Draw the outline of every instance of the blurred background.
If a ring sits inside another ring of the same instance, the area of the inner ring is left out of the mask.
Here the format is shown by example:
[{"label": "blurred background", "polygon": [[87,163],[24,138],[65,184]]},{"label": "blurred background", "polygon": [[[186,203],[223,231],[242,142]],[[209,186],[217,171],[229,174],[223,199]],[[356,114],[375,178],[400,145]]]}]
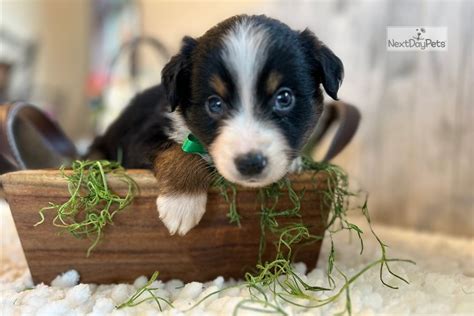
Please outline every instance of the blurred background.
[{"label": "blurred background", "polygon": [[[58,122],[83,151],[94,135],[103,131],[127,103],[133,94],[160,81],[160,71],[170,56],[176,52],[184,35],[198,36],[223,19],[239,13],[265,14],[281,20],[295,29],[310,28],[341,58],[345,66],[345,79],[339,94],[342,99],[358,106],[363,116],[360,130],[351,145],[334,161],[347,169],[356,184],[370,193],[369,206],[374,220],[388,224],[472,237],[474,233],[474,178],[473,41],[474,1],[391,1],[387,0],[369,1],[214,1],[105,0],[0,0],[0,100],[27,100],[43,109]],[[447,26],[449,50],[440,52],[387,52],[386,47],[386,26]]]}]

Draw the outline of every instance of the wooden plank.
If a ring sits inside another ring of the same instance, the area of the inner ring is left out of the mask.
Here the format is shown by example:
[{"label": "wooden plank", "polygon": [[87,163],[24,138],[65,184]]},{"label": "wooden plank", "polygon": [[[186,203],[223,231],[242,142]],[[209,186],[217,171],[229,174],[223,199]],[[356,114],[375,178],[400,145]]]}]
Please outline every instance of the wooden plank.
[{"label": "wooden plank", "polygon": [[[219,276],[239,278],[251,267],[256,265],[260,232],[259,213],[259,205],[255,190],[242,188],[239,192],[237,202],[238,209],[242,216],[242,228],[230,223],[227,217],[228,205],[216,189],[210,189],[207,210],[199,225],[184,236],[170,236],[167,230],[158,218],[155,201],[157,196],[157,183],[151,172],[140,170],[130,170],[129,173],[141,188],[132,205],[114,218],[114,225],[107,227],[103,240],[90,257],[86,257],[86,250],[90,244],[90,240],[78,240],[68,234],[58,234],[58,229],[51,224],[53,213],[47,213],[45,223],[36,227],[32,226],[39,220],[38,210],[49,203],[65,201],[68,197],[67,184],[58,171],[43,170],[41,171],[23,171],[5,174],[1,178],[33,279],[35,283],[43,282],[48,283],[58,274],[69,269],[75,269],[80,273],[82,282],[100,283],[131,282],[139,275],[150,275],[156,270],[160,271],[160,278],[164,280],[178,278],[184,281],[207,281]],[[293,177],[294,188],[299,191],[306,189],[302,203],[301,211],[304,222],[310,224],[312,233],[322,235],[326,212],[320,208],[320,191],[313,188],[310,176],[306,173],[298,177]],[[295,260],[306,262],[311,267],[315,266],[320,247],[320,242],[309,245],[302,246]],[[119,181],[110,177],[109,182],[113,191],[125,193],[126,187]],[[271,244],[272,238],[268,237],[266,259],[272,259],[275,254]],[[282,208],[290,206],[290,201],[284,196],[278,201]]]}]

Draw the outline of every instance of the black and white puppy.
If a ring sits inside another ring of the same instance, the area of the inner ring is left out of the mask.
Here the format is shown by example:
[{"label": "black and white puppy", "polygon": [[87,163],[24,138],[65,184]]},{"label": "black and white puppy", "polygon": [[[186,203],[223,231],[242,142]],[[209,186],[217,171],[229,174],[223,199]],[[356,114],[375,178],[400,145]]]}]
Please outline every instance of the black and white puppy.
[{"label": "black and white puppy", "polygon": [[[103,136],[97,138],[91,148],[91,155],[113,160],[121,153],[124,166],[130,168],[149,168],[154,170],[159,186],[157,206],[160,217],[171,233],[185,234],[199,222],[206,209],[207,191],[213,175],[214,168],[229,181],[245,186],[256,187],[264,186],[279,180],[298,162],[298,155],[314,128],[323,109],[321,85],[333,99],[337,99],[337,93],[343,77],[343,66],[339,58],[309,30],[295,31],[279,21],[263,16],[240,15],[232,17],[220,23],[196,39],[185,36],[180,52],[172,58],[162,71],[162,84],[151,88],[136,96]],[[186,153],[181,150],[181,144],[191,132],[207,149],[211,164],[200,156]]]}]

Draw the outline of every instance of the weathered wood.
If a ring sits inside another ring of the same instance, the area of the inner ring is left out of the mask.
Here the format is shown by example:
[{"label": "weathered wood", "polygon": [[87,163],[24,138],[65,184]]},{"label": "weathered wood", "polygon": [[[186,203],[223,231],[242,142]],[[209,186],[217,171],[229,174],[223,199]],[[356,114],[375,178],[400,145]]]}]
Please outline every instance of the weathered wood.
[{"label": "weathered wood", "polygon": [[[220,275],[237,278],[242,277],[244,272],[255,265],[257,260],[260,226],[258,213],[260,205],[255,190],[243,188],[239,190],[237,201],[238,210],[242,216],[242,224],[241,228],[229,223],[227,216],[229,206],[216,189],[210,189],[207,210],[199,225],[184,236],[171,236],[159,219],[156,209],[157,184],[151,172],[140,170],[130,170],[129,173],[140,187],[140,191],[130,206],[114,218],[114,224],[107,227],[102,241],[88,258],[86,252],[91,240],[79,240],[66,233],[58,234],[59,229],[51,224],[53,213],[47,211],[45,223],[36,227],[32,226],[39,220],[38,211],[50,202],[61,202],[68,199],[67,184],[58,171],[48,170],[38,171],[23,171],[5,174],[1,178],[33,279],[35,283],[43,282],[48,283],[58,274],[70,269],[75,269],[80,273],[82,282],[102,283],[123,282],[131,282],[139,275],[150,275],[156,270],[160,271],[160,279],[180,278],[184,281],[201,281],[210,280]],[[301,211],[304,222],[312,225],[311,232],[322,236],[325,213],[319,198],[321,186],[315,191],[309,174],[303,174],[293,178],[294,189],[298,191],[305,190]],[[302,246],[295,258],[311,267],[315,265],[319,252],[320,242]],[[112,178],[108,180],[114,192],[123,193],[126,189],[123,183]],[[275,255],[270,236],[268,240],[266,258],[271,259]],[[292,205],[284,194],[278,203],[283,207]]]}]

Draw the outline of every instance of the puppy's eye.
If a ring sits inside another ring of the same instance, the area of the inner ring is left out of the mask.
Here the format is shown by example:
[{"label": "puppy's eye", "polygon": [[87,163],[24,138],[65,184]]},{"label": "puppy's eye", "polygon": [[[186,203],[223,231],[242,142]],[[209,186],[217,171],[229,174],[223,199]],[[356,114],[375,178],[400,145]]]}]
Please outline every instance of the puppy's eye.
[{"label": "puppy's eye", "polygon": [[293,107],[294,106],[295,100],[294,96],[292,92],[289,88],[280,88],[275,95],[273,103],[274,103],[273,107],[275,111],[284,114],[288,113]]},{"label": "puppy's eye", "polygon": [[207,99],[206,104],[206,108],[210,115],[214,116],[222,114],[224,111],[224,102],[219,96],[213,95]]}]

